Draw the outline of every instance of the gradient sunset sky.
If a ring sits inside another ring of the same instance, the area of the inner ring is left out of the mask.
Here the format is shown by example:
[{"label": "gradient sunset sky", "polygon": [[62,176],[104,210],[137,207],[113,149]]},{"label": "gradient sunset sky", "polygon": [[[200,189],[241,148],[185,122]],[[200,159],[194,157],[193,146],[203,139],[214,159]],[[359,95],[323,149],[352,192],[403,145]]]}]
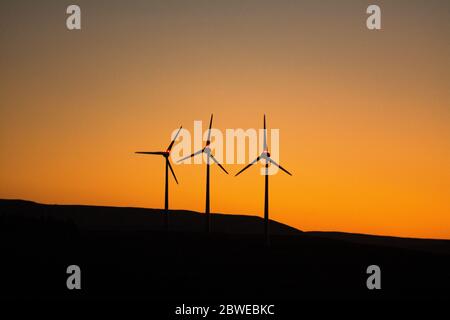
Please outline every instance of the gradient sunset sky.
[{"label": "gradient sunset sky", "polygon": [[[168,146],[171,132],[181,125],[191,131],[194,119],[206,122],[214,112],[214,128],[261,128],[263,113],[267,114],[268,127],[280,129],[280,161],[295,175],[278,174],[270,178],[270,218],[304,230],[327,230],[401,236],[450,239],[450,1],[245,1],[169,1],[9,1],[0,1],[0,198],[18,198],[47,203],[153,207],[164,207],[164,163],[162,158],[133,154],[136,150],[159,151]],[[227,176],[214,165],[211,169],[211,212],[263,215],[264,180],[256,166],[235,179],[233,175],[244,165],[224,165],[231,174]],[[205,165],[174,165],[180,185],[170,184],[170,206],[175,209],[204,210]],[[82,9],[82,31],[66,30],[66,6],[77,3]],[[382,31],[369,31],[366,27],[366,7],[376,3],[382,8]]]}]

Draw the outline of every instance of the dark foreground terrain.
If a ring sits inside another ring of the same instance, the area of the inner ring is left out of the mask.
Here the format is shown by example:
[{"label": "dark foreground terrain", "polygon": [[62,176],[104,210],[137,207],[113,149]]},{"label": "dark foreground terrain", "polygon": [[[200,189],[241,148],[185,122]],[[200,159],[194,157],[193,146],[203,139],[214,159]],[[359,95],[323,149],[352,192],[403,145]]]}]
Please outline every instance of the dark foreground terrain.
[{"label": "dark foreground terrain", "polygon": [[[204,222],[202,214],[185,211],[171,211],[171,231],[167,234],[162,228],[162,211],[148,209],[78,206],[43,205],[25,201],[0,200],[0,275],[1,279],[0,298],[79,299],[142,299],[172,303],[245,301],[246,303],[324,299],[356,299],[360,300],[399,299],[450,299],[450,241],[394,238],[338,233],[304,232],[272,221],[272,242],[269,248],[265,246],[261,233],[263,227],[261,218],[245,216],[213,215],[213,233],[203,233]],[[66,286],[66,268],[73,264],[81,266],[82,289],[69,291]],[[382,290],[368,290],[366,286],[366,268],[373,264],[380,266]]]}]

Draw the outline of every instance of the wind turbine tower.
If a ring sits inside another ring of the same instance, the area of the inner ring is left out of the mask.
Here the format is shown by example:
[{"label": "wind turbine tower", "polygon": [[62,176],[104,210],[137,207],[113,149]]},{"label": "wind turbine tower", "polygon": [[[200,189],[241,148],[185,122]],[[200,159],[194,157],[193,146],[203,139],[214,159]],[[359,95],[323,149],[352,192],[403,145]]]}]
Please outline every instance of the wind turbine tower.
[{"label": "wind turbine tower", "polygon": [[177,184],[179,184],[175,174],[170,162],[169,158],[171,150],[182,128],[181,125],[175,136],[165,151],[147,152],[143,151],[139,151],[135,152],[136,154],[159,155],[163,156],[165,159],[165,193],[164,216],[164,226],[167,231],[169,228],[169,193],[168,170],[170,170]]},{"label": "wind turbine tower", "polygon": [[210,159],[214,162],[227,174],[229,173],[225,169],[211,153],[210,144],[212,122],[213,120],[213,115],[211,114],[210,122],[208,132],[207,140],[204,148],[195,152],[177,161],[180,162],[193,157],[200,154],[204,153],[207,155],[206,166],[206,193],[205,214],[206,219],[205,224],[205,228],[208,233],[211,231],[210,214]]},{"label": "wind turbine tower", "polygon": [[291,176],[293,175],[277,163],[270,157],[270,153],[267,144],[266,116],[264,114],[264,130],[263,151],[256,159],[251,162],[236,174],[235,176],[237,176],[254,164],[260,160],[264,160],[265,164],[265,168],[264,172],[265,178],[265,183],[264,206],[264,232],[265,240],[268,246],[270,244],[269,231],[269,171],[268,173],[269,163],[270,163],[276,166],[283,171]]}]

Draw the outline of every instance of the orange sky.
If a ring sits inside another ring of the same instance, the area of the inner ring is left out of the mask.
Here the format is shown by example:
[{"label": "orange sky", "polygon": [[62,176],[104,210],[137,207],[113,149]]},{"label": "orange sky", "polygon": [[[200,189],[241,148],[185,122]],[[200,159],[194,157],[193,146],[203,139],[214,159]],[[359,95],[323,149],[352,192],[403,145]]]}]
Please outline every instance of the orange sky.
[{"label": "orange sky", "polygon": [[[21,1],[0,2],[0,68],[0,198],[21,198],[41,202],[153,207],[162,207],[164,194],[164,159],[134,155],[134,150],[163,150],[170,141],[170,132],[180,125],[192,130],[194,120],[208,121],[211,112],[215,115],[214,128],[260,128],[263,114],[267,114],[269,127],[280,129],[280,163],[294,173],[292,177],[280,173],[270,179],[270,209],[272,218],[304,230],[329,230],[417,237],[450,238],[450,73],[449,56],[450,4],[446,1],[378,1],[382,11],[382,31],[368,31],[365,26],[367,1],[359,1],[249,1],[77,1],[82,10],[82,31],[65,30],[65,3]],[[211,167],[211,210],[217,212],[262,215],[264,183],[256,167],[237,178],[225,175],[216,167]],[[203,211],[205,165],[175,165],[175,170],[181,185],[170,184],[171,207]],[[225,165],[234,175],[243,165]]]}]

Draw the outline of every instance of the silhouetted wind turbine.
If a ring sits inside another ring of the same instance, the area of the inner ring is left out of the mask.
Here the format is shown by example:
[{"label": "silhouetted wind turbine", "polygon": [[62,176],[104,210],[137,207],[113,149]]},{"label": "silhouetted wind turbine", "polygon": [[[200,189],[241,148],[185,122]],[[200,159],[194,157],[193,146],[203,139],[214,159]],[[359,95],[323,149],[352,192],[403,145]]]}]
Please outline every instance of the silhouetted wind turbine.
[{"label": "silhouetted wind turbine", "polygon": [[139,151],[134,153],[139,154],[160,155],[164,157],[165,159],[165,204],[164,208],[165,212],[164,217],[164,221],[165,229],[167,230],[169,229],[168,210],[169,205],[168,196],[169,198],[168,191],[168,170],[169,168],[171,172],[177,184],[178,184],[178,181],[169,160],[170,153],[173,146],[182,128],[182,126],[181,125],[178,131],[173,139],[167,148],[166,151],[150,152]]},{"label": "silhouetted wind turbine", "polygon": [[265,188],[264,211],[264,233],[267,245],[270,243],[269,238],[269,215],[268,192],[268,176],[269,178],[268,171],[269,163],[271,163],[279,168],[286,173],[292,176],[292,174],[288,171],[282,167],[271,158],[270,155],[267,144],[267,140],[266,133],[267,133],[266,126],[266,118],[264,114],[264,133],[263,148],[263,152],[253,161],[246,166],[235,175],[236,177],[241,173],[260,160],[265,160]]},{"label": "silhouetted wind turbine", "polygon": [[210,233],[210,158],[227,174],[229,173],[225,169],[217,160],[211,153],[210,145],[211,129],[212,125],[213,115],[211,114],[210,122],[208,132],[208,136],[205,147],[202,149],[193,153],[192,154],[177,161],[177,162],[181,162],[187,159],[191,158],[195,156],[203,153],[207,154],[206,178],[206,203],[205,207],[206,227],[206,231]]}]

